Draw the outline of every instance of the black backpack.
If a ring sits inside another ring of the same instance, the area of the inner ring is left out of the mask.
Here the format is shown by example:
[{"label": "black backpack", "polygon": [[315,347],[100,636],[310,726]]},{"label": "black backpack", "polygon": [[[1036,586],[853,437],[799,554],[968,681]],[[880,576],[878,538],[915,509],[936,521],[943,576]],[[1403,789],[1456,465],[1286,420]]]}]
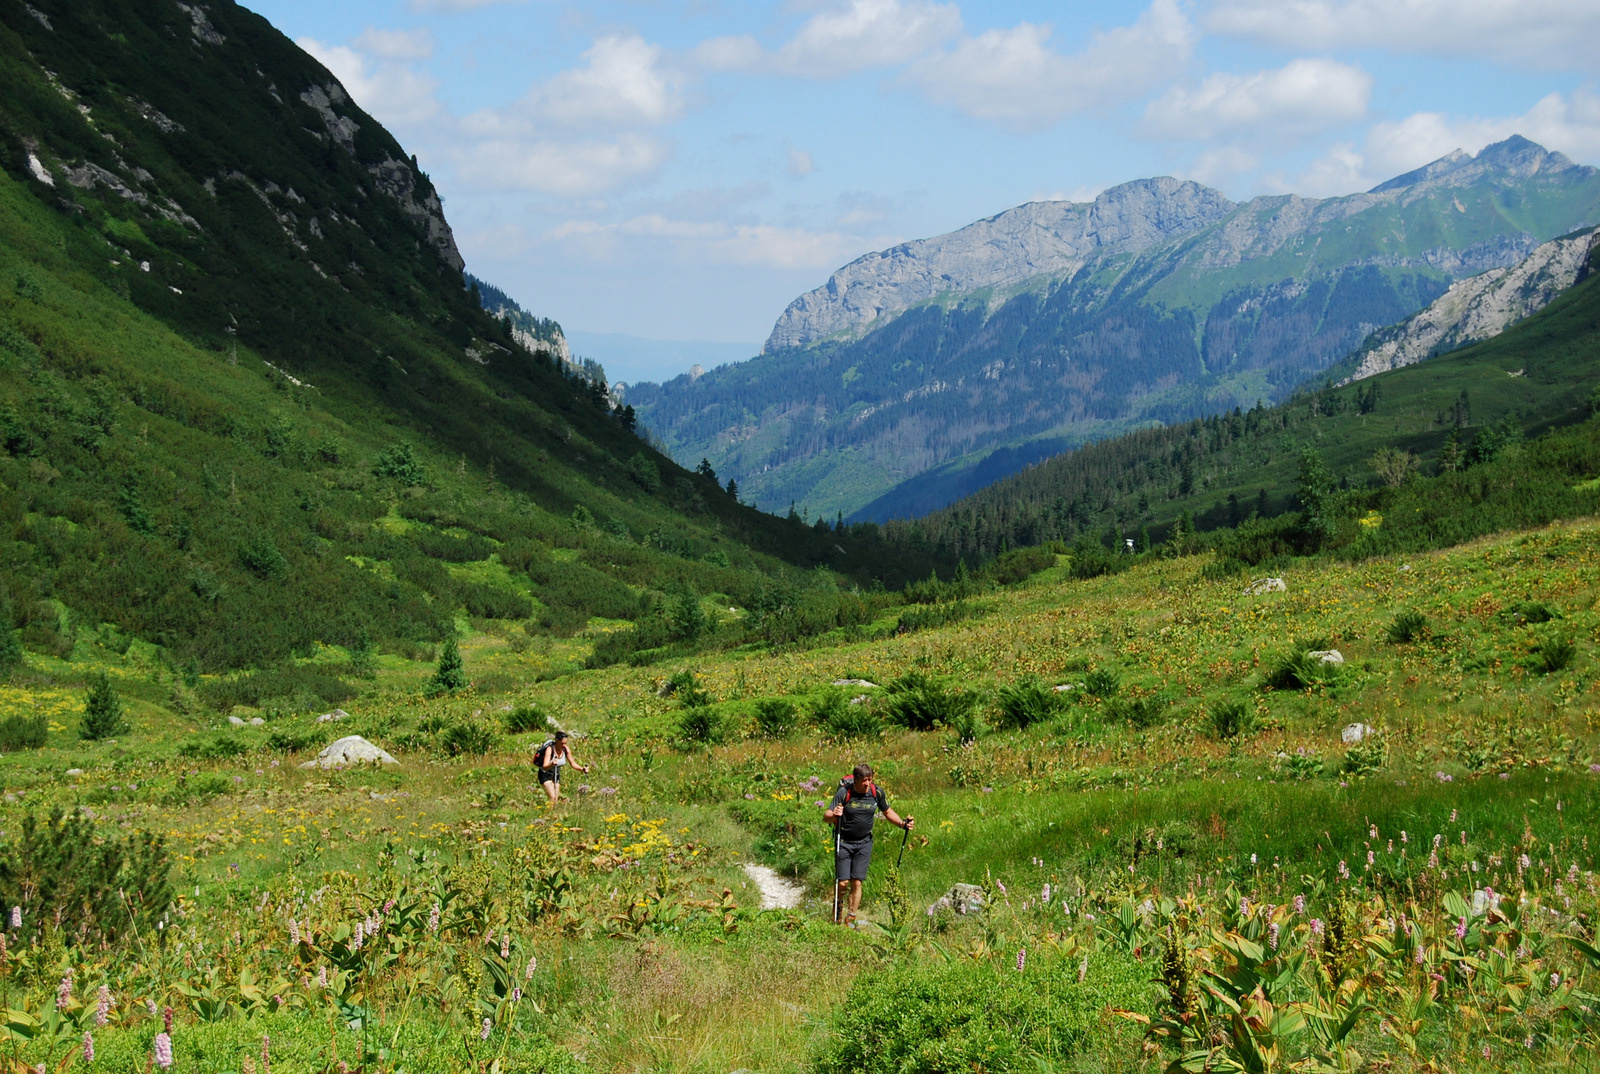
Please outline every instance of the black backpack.
[{"label": "black backpack", "polygon": [[556,743],[555,739],[549,739],[535,751],[537,767],[542,768],[551,767],[554,759],[553,752]]}]

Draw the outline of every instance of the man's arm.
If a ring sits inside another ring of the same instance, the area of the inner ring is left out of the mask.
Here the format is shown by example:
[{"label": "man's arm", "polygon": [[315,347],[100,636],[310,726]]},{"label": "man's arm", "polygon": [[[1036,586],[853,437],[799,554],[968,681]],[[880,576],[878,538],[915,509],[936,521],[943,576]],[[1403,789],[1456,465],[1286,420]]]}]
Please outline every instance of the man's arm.
[{"label": "man's arm", "polygon": [[892,807],[884,809],[883,816],[888,822],[907,831],[911,830],[915,823],[914,818],[909,816],[901,818]]},{"label": "man's arm", "polygon": [[824,820],[831,825],[837,826],[844,810],[842,792],[836,792],[831,804],[823,813]]}]

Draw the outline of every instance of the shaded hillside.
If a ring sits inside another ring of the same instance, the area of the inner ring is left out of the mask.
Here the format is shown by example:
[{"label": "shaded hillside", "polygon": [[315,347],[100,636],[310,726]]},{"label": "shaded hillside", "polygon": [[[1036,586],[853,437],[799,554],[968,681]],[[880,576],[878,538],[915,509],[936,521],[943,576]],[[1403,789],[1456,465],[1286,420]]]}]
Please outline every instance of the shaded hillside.
[{"label": "shaded hillside", "polygon": [[712,480],[680,469],[639,440],[604,389],[518,342],[510,323],[478,308],[432,186],[394,139],[350,102],[330,74],[257,16],[232,4],[182,5],[164,1],[41,4],[0,6],[0,516],[5,520],[0,603],[33,654],[66,655],[87,637],[155,644],[168,662],[216,669],[273,663],[324,644],[405,649],[453,635],[461,616],[525,625],[529,633],[582,631],[591,618],[647,617],[666,588],[743,599],[775,573],[825,564],[893,582],[906,558],[743,508]]},{"label": "shaded hillside", "polygon": [[[1237,205],[1200,200],[1190,184],[1144,181],[1107,191],[1093,206],[1069,206],[1081,223],[1001,227],[1009,216],[1039,217],[1041,206],[1023,206],[984,223],[1002,249],[1021,243],[1008,276],[984,243],[956,244],[960,232],[863,258],[803,300],[805,320],[833,330],[823,336],[795,321],[776,341],[805,340],[708,374],[629,390],[629,401],[679,458],[707,457],[762,503],[781,508],[792,500],[822,513],[879,519],[916,514],[979,488],[985,479],[1051,453],[1135,428],[1279,401],[1360,346],[1371,332],[1427,306],[1457,278],[1518,262],[1542,241],[1600,219],[1600,172],[1515,138],[1364,194],[1317,200],[1282,195]],[[1144,217],[1101,230],[1097,219],[1123,220],[1132,204]],[[944,279],[948,290],[918,298]]]}]

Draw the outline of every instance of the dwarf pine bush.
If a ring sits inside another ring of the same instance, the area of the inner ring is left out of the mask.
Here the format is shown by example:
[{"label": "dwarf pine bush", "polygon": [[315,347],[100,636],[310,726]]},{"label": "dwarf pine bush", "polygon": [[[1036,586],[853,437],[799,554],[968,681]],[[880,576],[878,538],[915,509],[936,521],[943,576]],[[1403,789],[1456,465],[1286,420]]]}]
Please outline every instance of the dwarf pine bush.
[{"label": "dwarf pine bush", "polygon": [[120,699],[105,674],[101,672],[91,679],[86,700],[85,713],[80,732],[82,738],[88,740],[100,740],[125,733],[128,729]]},{"label": "dwarf pine bush", "polygon": [[764,737],[774,739],[784,738],[793,733],[798,721],[798,715],[795,705],[786,699],[778,698],[769,698],[758,702],[755,711],[755,719],[758,731]]}]

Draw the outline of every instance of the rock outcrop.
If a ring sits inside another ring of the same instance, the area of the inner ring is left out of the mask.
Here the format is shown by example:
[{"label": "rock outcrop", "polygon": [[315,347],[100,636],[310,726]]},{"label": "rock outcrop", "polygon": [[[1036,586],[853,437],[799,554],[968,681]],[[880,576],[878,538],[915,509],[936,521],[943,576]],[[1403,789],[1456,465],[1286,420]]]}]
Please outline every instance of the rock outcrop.
[{"label": "rock outcrop", "polygon": [[1415,363],[1468,344],[1491,338],[1546,305],[1581,278],[1600,238],[1599,228],[1545,242],[1517,265],[1492,270],[1457,282],[1439,299],[1401,323],[1375,334],[1363,348],[1357,370],[1340,383],[1344,384]]},{"label": "rock outcrop", "polygon": [[300,765],[304,769],[314,768],[329,769],[372,763],[387,765],[398,764],[398,760],[360,735],[352,735],[337,740],[320,751],[317,757]]}]

